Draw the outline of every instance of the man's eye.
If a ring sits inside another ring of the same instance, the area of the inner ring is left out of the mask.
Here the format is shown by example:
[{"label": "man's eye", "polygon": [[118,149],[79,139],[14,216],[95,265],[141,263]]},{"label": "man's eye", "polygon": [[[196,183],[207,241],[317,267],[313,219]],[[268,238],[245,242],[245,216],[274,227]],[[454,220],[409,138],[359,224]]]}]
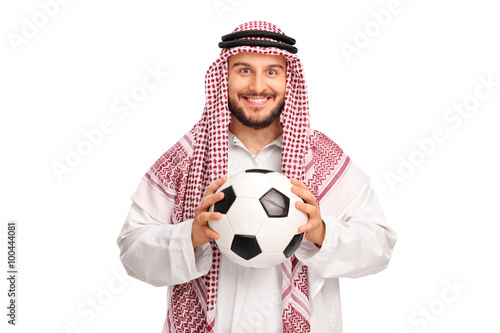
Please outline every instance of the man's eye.
[{"label": "man's eye", "polygon": [[250,72],[251,71],[247,68],[242,68],[240,72],[243,74],[249,74]]},{"label": "man's eye", "polygon": [[270,75],[274,75],[277,74],[275,70],[268,70],[268,74]]}]

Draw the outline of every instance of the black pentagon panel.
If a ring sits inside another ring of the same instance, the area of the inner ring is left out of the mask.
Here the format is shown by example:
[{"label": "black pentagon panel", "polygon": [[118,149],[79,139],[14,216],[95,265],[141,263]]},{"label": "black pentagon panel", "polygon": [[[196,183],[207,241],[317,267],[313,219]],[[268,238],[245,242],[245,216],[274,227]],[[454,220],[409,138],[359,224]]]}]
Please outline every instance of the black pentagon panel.
[{"label": "black pentagon panel", "polygon": [[227,214],[228,211],[231,206],[234,202],[236,198],[236,196],[232,187],[233,186],[230,186],[220,191],[224,193],[224,198],[220,201],[215,203],[214,206],[214,212],[219,212],[222,214]]},{"label": "black pentagon panel", "polygon": [[249,169],[245,170],[245,173],[258,173],[265,174],[274,172],[275,171],[264,169]]},{"label": "black pentagon panel", "polygon": [[232,251],[244,259],[249,260],[259,255],[262,251],[259,245],[255,236],[251,235],[238,235],[238,234],[234,236],[231,248]]},{"label": "black pentagon panel", "polygon": [[290,201],[288,197],[277,190],[273,188],[270,190],[259,199],[264,209],[269,217],[284,217],[288,216],[289,207]]},{"label": "black pentagon panel", "polygon": [[299,248],[303,238],[304,234],[305,233],[302,233],[294,235],[292,239],[283,252],[283,253],[287,259],[288,258]]}]

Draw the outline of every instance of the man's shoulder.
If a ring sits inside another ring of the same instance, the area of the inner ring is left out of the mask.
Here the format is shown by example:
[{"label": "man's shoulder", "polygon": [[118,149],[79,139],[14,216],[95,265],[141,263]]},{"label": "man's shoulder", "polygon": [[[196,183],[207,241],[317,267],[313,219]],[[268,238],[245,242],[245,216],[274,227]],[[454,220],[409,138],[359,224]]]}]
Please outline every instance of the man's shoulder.
[{"label": "man's shoulder", "polygon": [[323,152],[329,152],[334,155],[339,157],[345,154],[341,147],[334,141],[328,136],[322,132],[311,128],[309,131],[311,148],[311,151],[313,154]]},{"label": "man's shoulder", "polygon": [[329,193],[335,188],[356,192],[364,187],[369,181],[367,175],[352,160],[350,156],[346,154],[340,146],[322,132],[315,130],[310,130],[310,136],[311,148],[306,157],[306,178],[309,179],[309,188],[316,193],[318,198],[322,198]]},{"label": "man's shoulder", "polygon": [[157,162],[157,163],[162,164],[168,163],[169,160],[174,159],[178,160],[179,159],[190,159],[193,154],[193,148],[197,131],[196,125],[190,131],[186,133],[176,142],[168,149],[161,155]]},{"label": "man's shoulder", "polygon": [[195,140],[195,136],[197,131],[195,125],[190,131],[183,135],[180,139],[161,155],[151,167],[148,172],[151,176],[162,182],[169,180],[175,183],[179,181],[188,172],[193,154],[193,147]]}]

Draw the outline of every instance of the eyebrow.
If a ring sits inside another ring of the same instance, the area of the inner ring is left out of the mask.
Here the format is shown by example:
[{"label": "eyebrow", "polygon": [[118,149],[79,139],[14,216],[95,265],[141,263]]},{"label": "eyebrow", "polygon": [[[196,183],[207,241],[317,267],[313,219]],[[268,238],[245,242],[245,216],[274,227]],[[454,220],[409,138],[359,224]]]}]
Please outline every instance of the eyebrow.
[{"label": "eyebrow", "polygon": [[[232,65],[232,68],[239,66],[252,67],[249,63],[241,62],[236,62],[236,63]],[[279,64],[272,64],[266,67],[269,68],[282,68],[280,69],[285,70],[283,66]]]}]

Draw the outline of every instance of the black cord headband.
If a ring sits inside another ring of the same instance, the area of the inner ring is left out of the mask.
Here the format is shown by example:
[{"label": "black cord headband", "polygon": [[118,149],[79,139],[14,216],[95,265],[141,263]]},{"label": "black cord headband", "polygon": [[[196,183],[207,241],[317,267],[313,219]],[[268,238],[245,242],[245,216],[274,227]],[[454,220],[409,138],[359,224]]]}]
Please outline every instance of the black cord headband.
[{"label": "black cord headband", "polygon": [[[298,52],[297,48],[293,46],[296,42],[295,39],[283,34],[268,31],[258,30],[244,30],[235,32],[222,36],[222,41],[217,45],[221,48],[230,48],[240,46],[250,46],[273,47],[285,50],[294,54]],[[255,37],[272,39],[277,41],[250,39],[243,39],[249,37]]]}]

